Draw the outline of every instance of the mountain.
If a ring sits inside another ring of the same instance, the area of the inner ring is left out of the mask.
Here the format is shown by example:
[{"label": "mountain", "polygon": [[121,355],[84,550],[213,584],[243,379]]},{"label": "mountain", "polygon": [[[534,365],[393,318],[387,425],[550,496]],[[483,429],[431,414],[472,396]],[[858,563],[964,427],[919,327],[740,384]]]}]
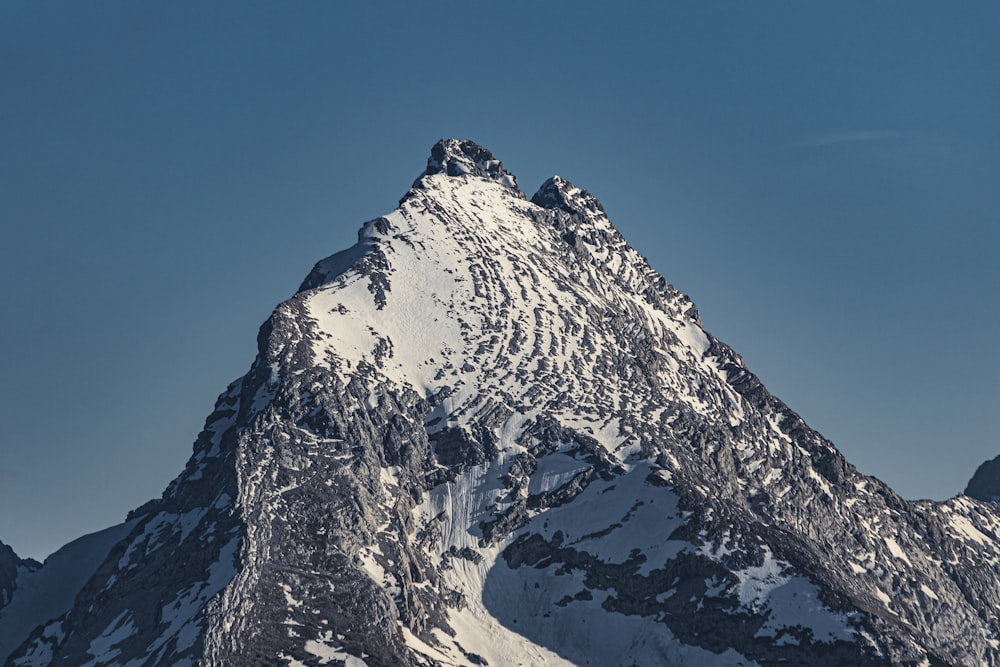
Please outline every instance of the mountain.
[{"label": "mountain", "polygon": [[980,465],[964,491],[965,495],[987,502],[1000,500],[1000,457],[997,457]]},{"label": "mountain", "polygon": [[10,546],[0,542],[0,610],[11,601],[18,578],[23,572],[33,569],[39,565],[37,563],[19,558]]},{"label": "mountain", "polygon": [[43,564],[27,560],[21,560],[10,586],[10,594],[0,598],[0,659],[6,657],[36,627],[47,626],[49,632],[54,631],[58,625],[47,625],[49,621],[59,618],[73,606],[76,597],[98,567],[107,557],[111,547],[127,535],[132,526],[126,523],[76,539],[49,556]]},{"label": "mountain", "polygon": [[249,371],[221,394],[184,470],[165,491],[99,540],[107,555],[75,570],[86,578],[67,605],[55,605],[24,631],[0,609],[0,635],[11,649],[5,665],[583,665],[1000,665],[1000,516],[996,505],[963,495],[943,503],[905,501],[879,480],[861,474],[827,441],[763,386],[734,351],[705,331],[695,305],[658,275],[615,229],[596,198],[557,176],[547,180],[529,201],[500,161],[472,141],[435,144],[425,170],[391,213],[364,224],[357,244],[316,264],[294,296],[278,306],[258,334],[258,355]]}]

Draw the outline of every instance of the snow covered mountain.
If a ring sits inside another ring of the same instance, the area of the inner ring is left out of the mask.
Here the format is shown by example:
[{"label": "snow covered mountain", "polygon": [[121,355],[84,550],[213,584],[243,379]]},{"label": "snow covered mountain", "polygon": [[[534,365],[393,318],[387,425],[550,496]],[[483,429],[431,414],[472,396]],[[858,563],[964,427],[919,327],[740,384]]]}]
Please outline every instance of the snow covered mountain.
[{"label": "snow covered mountain", "polygon": [[363,225],[357,244],[318,263],[292,298],[280,305],[258,333],[259,353],[250,370],[220,396],[185,469],[160,498],[132,511],[125,523],[68,545],[39,568],[10,575],[0,552],[0,588],[14,594],[0,611],[0,661],[7,665],[612,665],[1000,665],[1000,516],[997,505],[962,495],[944,503],[904,501],[879,480],[860,474],[823,438],[765,389],[734,351],[704,331],[694,304],[661,278],[618,233],[595,198],[558,177],[547,180],[529,201],[489,150],[449,139],[434,146],[426,169],[393,212]]}]

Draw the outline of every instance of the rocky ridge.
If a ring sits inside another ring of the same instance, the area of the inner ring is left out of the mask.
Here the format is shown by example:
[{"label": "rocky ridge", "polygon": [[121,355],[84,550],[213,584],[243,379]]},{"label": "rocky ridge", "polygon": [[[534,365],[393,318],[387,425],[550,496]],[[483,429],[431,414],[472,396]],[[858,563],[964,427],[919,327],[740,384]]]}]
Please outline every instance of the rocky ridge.
[{"label": "rocky ridge", "polygon": [[[499,160],[477,144],[450,140],[435,144],[426,168],[392,213],[364,224],[356,245],[317,263],[294,297],[280,305],[258,333],[259,354],[249,372],[220,395],[184,471],[158,499],[134,511],[100,542],[108,553],[85,570],[80,593],[18,641],[5,665],[430,665],[435,664],[1000,665],[1000,518],[995,505],[963,495],[944,503],[906,502],[881,482],[856,471],[833,446],[766,390],[733,350],[704,331],[695,305],[660,277],[614,228],[597,198],[556,176],[528,200]],[[0,607],[0,631],[11,626]]]}]

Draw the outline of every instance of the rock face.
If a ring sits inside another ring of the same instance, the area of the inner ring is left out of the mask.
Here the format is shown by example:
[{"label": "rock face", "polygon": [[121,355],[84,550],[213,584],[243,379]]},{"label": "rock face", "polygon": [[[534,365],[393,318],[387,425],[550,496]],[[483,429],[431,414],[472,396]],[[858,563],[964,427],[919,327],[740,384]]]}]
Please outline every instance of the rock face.
[{"label": "rock face", "polygon": [[965,489],[965,495],[987,502],[1000,500],[1000,456],[980,465]]},{"label": "rock face", "polygon": [[20,638],[5,665],[651,665],[1000,665],[1000,517],[995,506],[963,495],[946,503],[906,502],[878,480],[860,474],[824,439],[764,388],[733,350],[704,331],[694,304],[662,279],[613,227],[595,197],[554,176],[528,201],[500,162],[478,144],[451,140],[435,145],[427,166],[395,211],[363,225],[356,245],[317,263],[296,295],[279,306],[258,334],[259,354],[248,373],[222,393],[185,469],[159,499],[137,509],[67,609]]}]

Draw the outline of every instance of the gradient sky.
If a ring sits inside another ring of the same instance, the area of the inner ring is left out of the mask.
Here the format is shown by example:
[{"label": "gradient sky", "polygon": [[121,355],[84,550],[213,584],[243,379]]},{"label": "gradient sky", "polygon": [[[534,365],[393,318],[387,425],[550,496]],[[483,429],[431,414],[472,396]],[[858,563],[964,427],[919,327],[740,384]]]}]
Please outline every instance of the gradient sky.
[{"label": "gradient sky", "polygon": [[352,243],[360,223],[389,211],[422,169],[432,143],[443,137],[470,138],[488,147],[515,173],[528,195],[555,172],[598,195],[623,235],[671,282],[695,299],[707,329],[733,346],[773,392],[837,445],[861,471],[881,477],[907,498],[945,498],[961,491],[979,463],[1000,453],[997,429],[1000,322],[1000,4],[989,2],[509,2],[505,3],[35,2],[0,2],[0,483],[0,539],[25,556],[41,558],[71,539],[121,521],[128,510],[157,495],[180,471],[216,396],[252,363],[257,329],[278,302],[290,296],[315,261]]}]

